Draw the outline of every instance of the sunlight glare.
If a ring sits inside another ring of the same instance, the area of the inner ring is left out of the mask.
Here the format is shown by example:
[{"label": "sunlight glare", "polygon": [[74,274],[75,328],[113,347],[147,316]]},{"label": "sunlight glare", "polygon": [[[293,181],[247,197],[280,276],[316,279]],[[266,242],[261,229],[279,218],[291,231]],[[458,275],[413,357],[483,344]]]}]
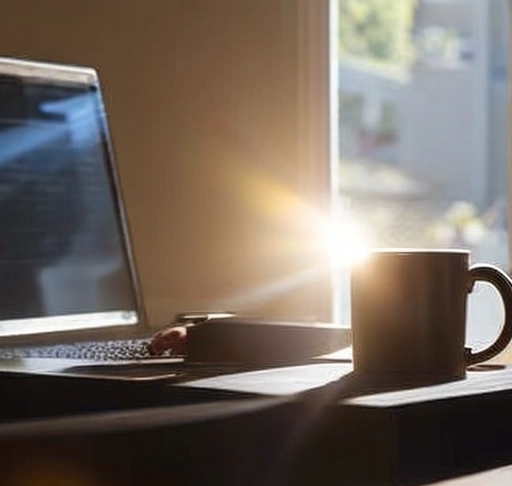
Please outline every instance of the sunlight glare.
[{"label": "sunlight glare", "polygon": [[331,268],[335,270],[347,269],[365,260],[369,254],[370,248],[369,239],[364,227],[346,216],[336,221],[331,219],[324,222],[322,226],[321,233],[322,244],[330,259]]}]

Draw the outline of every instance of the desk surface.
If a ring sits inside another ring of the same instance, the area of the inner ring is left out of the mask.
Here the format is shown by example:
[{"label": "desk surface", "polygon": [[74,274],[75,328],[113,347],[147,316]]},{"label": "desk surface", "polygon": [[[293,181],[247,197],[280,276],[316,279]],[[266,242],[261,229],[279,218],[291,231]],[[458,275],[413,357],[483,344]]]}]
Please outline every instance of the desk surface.
[{"label": "desk surface", "polygon": [[[400,390],[382,389],[373,382],[366,382],[353,375],[351,365],[346,363],[319,363],[229,374],[175,384],[158,381],[140,391],[162,397],[143,407],[105,411],[95,410],[72,416],[44,417],[0,423],[0,453],[8,457],[13,465],[60,456],[94,469],[105,485],[118,484],[111,477],[123,477],[129,485],[141,480],[158,484],[167,468],[178,468],[177,480],[182,484],[257,484],[286,485],[318,484],[336,477],[350,478],[350,484],[420,484],[487,469],[512,462],[512,368],[468,372],[467,380]],[[81,382],[68,377],[62,383],[57,380],[44,383],[32,400],[44,400],[44,390],[54,390],[54,401],[67,400],[66,390],[78,395],[77,401],[87,400],[86,390],[92,381]],[[212,393],[208,401],[166,405],[164,398],[184,392]],[[140,388],[140,382],[117,384],[102,381],[103,393],[128,400],[137,395],[123,394],[133,385]],[[11,381],[12,390],[19,393],[18,400],[29,399],[37,381]],[[506,467],[487,474],[510,478],[512,470]],[[124,471],[128,460],[134,462],[129,479]],[[0,381],[3,396],[8,393],[5,376]],[[459,481],[480,481],[478,474]],[[3,400],[0,409],[5,411],[8,402]],[[218,393],[229,394],[218,401]],[[211,478],[223,478],[217,483]]]}]

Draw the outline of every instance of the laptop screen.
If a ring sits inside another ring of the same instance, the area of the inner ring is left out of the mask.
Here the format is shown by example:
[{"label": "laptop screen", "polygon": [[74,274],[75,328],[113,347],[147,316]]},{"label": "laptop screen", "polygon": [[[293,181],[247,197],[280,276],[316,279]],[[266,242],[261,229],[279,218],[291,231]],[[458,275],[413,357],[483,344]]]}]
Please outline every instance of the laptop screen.
[{"label": "laptop screen", "polygon": [[0,336],[28,334],[132,324],[138,323],[138,300],[108,134],[105,111],[95,70],[0,59]]}]

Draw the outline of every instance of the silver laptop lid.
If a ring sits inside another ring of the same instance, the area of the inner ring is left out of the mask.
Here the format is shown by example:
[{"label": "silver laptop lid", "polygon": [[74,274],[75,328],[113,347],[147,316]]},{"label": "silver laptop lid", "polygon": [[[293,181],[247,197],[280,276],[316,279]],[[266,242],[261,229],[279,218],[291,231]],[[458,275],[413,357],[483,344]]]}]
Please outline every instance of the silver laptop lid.
[{"label": "silver laptop lid", "polygon": [[141,320],[140,304],[106,118],[97,75],[93,69],[0,58],[0,336],[14,336],[138,324]]}]

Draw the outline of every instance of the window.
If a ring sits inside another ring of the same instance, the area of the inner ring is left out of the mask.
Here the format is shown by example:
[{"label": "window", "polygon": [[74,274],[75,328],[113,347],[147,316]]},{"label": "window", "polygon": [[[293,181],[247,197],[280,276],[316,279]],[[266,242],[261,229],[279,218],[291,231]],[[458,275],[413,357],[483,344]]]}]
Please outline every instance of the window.
[{"label": "window", "polygon": [[[339,0],[332,3],[331,45],[336,94],[332,101],[338,105],[337,127],[333,132],[337,141],[333,163],[335,218],[351,222],[358,231],[344,232],[345,238],[355,238],[354,244],[376,247],[460,247],[470,249],[473,260],[494,264],[509,270],[507,221],[508,141],[508,118],[509,0]],[[489,314],[501,311],[493,292],[483,285],[476,289],[477,298],[470,299],[469,338],[475,346],[486,344],[498,330],[485,327],[488,321],[500,321]],[[336,317],[343,322],[349,318],[348,276],[340,274],[336,282]]]}]

